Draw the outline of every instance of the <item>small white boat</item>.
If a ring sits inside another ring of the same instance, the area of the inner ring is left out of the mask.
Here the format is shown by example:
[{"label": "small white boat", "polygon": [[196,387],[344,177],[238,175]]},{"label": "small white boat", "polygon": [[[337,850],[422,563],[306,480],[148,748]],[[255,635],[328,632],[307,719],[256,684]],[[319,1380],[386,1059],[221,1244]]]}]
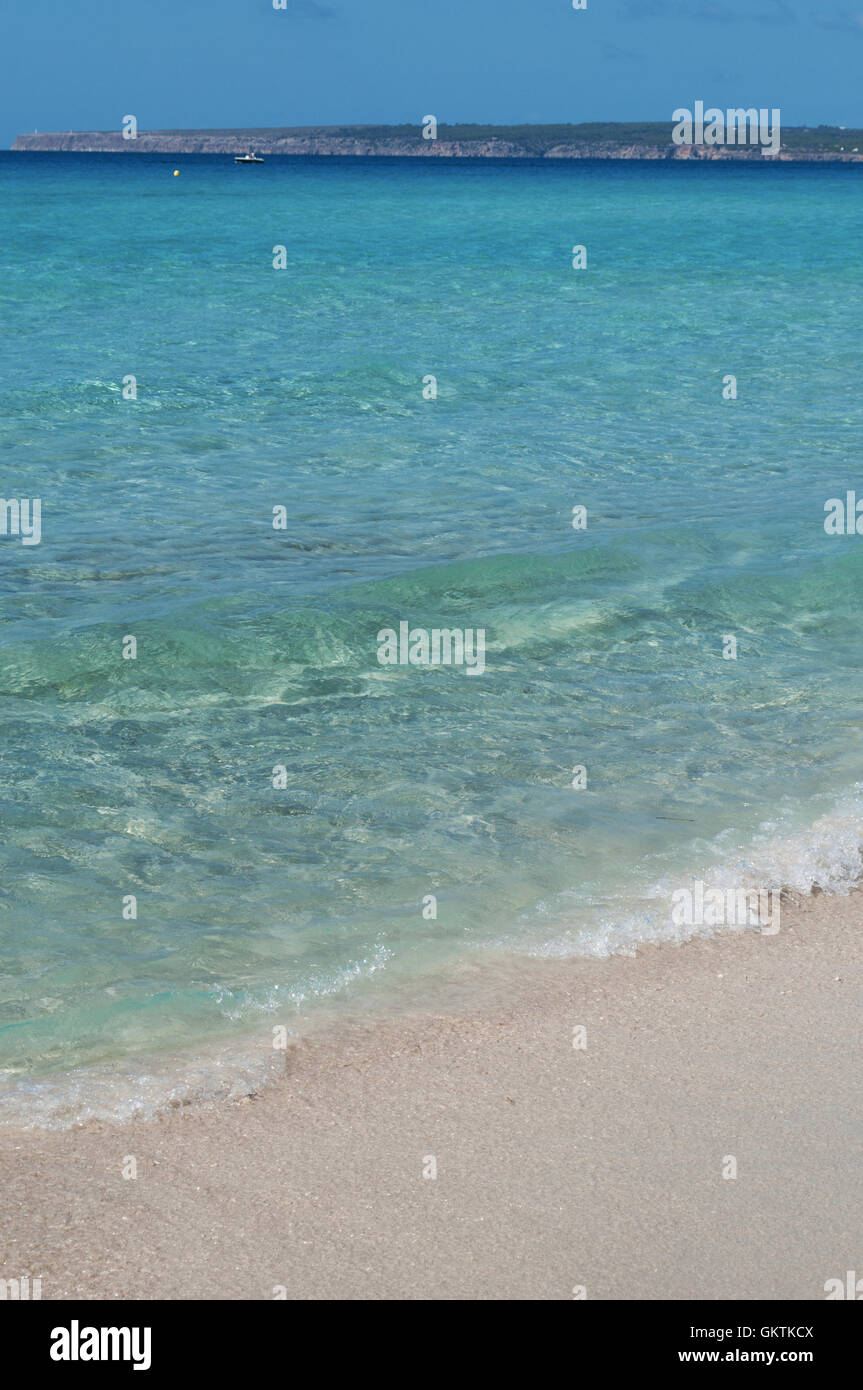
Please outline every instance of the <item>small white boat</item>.
[{"label": "small white boat", "polygon": [[265,160],[261,157],[257,156],[253,151],[244,155],[235,156],[235,163],[240,164],[262,164]]}]

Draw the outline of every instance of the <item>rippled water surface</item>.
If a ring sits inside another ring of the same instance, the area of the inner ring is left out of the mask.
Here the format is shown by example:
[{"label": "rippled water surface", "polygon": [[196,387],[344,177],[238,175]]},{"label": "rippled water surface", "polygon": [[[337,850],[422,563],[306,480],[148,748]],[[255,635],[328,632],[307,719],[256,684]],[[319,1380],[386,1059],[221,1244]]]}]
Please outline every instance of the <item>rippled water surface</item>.
[{"label": "rippled water surface", "polygon": [[[860,371],[863,192],[859,167],[716,167],[272,161],[243,170],[226,157],[0,155],[0,440],[4,497],[42,499],[42,543],[0,538],[3,847],[0,880],[0,1089],[8,1118],[123,1112],[159,1101],[158,1059],[173,1059],[197,1086],[208,1048],[236,1063],[278,1023],[293,1029],[317,1009],[422,994],[431,972],[477,953],[602,953],[673,934],[668,893],[694,876],[841,890],[858,876],[863,697],[859,643],[863,537],[825,535],[824,502],[857,486],[862,498]],[[399,626],[486,629],[486,673],[379,665],[376,634]],[[573,245],[588,247],[588,270],[571,269]],[[722,659],[725,635],[737,636],[738,660]],[[738,377],[738,399],[722,399],[725,375]],[[585,532],[570,525],[577,504],[589,510]],[[574,766],[587,767],[587,789],[572,790]],[[126,376],[137,377],[138,400],[123,399]],[[137,659],[121,657],[126,636],[137,638]]]}]

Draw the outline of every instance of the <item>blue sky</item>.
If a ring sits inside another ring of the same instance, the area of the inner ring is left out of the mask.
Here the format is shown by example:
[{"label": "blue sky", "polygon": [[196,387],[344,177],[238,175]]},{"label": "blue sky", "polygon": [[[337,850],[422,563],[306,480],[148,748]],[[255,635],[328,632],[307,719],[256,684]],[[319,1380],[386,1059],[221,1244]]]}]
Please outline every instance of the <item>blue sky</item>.
[{"label": "blue sky", "polygon": [[136,114],[140,128],[415,122],[432,113],[441,121],[540,122],[671,118],[672,109],[703,99],[708,105],[781,107],[783,125],[824,123],[863,126],[863,0],[588,0],[587,11],[574,12],[570,0],[287,0],[287,11],[275,11],[271,0],[3,0],[0,15],[0,147],[7,147],[20,130],[118,129],[124,114]]}]

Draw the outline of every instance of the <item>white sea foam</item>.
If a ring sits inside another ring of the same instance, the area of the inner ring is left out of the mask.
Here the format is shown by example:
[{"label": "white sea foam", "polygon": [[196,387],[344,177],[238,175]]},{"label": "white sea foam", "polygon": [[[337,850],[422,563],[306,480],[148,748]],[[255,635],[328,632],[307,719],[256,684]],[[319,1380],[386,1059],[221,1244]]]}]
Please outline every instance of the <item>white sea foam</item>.
[{"label": "white sea foam", "polygon": [[67,1128],[92,1121],[116,1123],[149,1118],[159,1113],[191,1105],[204,1106],[254,1093],[284,1071],[284,1053],[248,1045],[243,1049],[210,1049],[195,1057],[183,1056],[172,1059],[147,1059],[81,1067],[62,1075],[36,1081],[9,1079],[0,1094],[0,1123],[28,1128]]},{"label": "white sea foam", "polygon": [[[673,893],[700,880],[707,890],[754,889],[809,896],[813,891],[842,895],[847,893],[863,879],[863,797],[856,792],[806,827],[765,821],[749,844],[742,844],[735,832],[725,831],[714,839],[701,863],[679,873],[667,872],[647,882],[636,898],[631,885],[622,887],[618,902],[585,903],[576,890],[539,905],[536,916],[543,919],[542,941],[524,939],[523,948],[528,954],[543,957],[634,955],[640,946],[663,943],[680,944],[696,936],[714,935],[717,930],[748,930],[745,926],[680,925],[672,919]],[[535,934],[535,920],[529,929]]]},{"label": "white sea foam", "polygon": [[[814,890],[843,896],[863,879],[863,795],[854,794],[804,828],[784,822],[764,823],[750,843],[744,845],[734,831],[725,831],[711,843],[696,872],[667,873],[646,882],[642,892],[634,885],[621,888],[619,902],[586,902],[576,890],[540,904],[523,919],[524,935],[487,943],[495,952],[540,957],[606,957],[616,954],[635,955],[640,946],[663,943],[680,944],[697,936],[713,935],[718,928],[676,925],[672,919],[672,893],[699,878],[706,889],[754,888],[808,895]],[[43,1128],[65,1128],[90,1121],[121,1123],[188,1106],[209,1106],[251,1094],[285,1073],[285,1052],[273,1050],[267,1033],[248,1034],[250,1014],[264,1012],[277,1017],[288,996],[298,1012],[288,1039],[299,1041],[310,1022],[302,1007],[309,1002],[309,992],[274,989],[272,994],[250,1003],[226,990],[223,1001],[225,1013],[248,1031],[234,1046],[214,1045],[187,1055],[121,1061],[84,1067],[37,1082],[10,1075],[0,1085],[0,1123]],[[332,1022],[352,980],[385,970],[389,953],[382,950],[369,960],[338,974],[327,989],[320,980],[312,993],[316,1002],[329,997],[328,1019]],[[402,1003],[417,1003],[417,994],[403,990]],[[720,930],[758,929],[730,925]]]}]

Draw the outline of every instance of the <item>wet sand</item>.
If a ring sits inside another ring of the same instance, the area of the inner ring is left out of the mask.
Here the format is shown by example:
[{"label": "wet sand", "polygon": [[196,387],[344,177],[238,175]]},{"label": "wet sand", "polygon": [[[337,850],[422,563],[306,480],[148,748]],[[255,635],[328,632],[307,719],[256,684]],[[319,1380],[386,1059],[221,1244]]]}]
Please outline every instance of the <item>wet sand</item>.
[{"label": "wet sand", "polygon": [[[67,1131],[0,1130],[0,1278],[42,1276],[42,1298],[270,1299],[283,1290],[288,1299],[571,1299],[580,1287],[589,1299],[824,1299],[824,1283],[863,1263],[863,1130],[860,1071],[863,893],[785,906],[778,936],[749,932],[642,951],[636,958],[523,963],[511,991],[473,1011],[347,1025],[312,1037],[288,1053],[285,1078],[251,1098],[119,1126],[95,1123]],[[576,1026],[586,1028],[586,1048],[572,1047]],[[130,1156],[137,1162],[137,1179],[122,1177]]]}]

